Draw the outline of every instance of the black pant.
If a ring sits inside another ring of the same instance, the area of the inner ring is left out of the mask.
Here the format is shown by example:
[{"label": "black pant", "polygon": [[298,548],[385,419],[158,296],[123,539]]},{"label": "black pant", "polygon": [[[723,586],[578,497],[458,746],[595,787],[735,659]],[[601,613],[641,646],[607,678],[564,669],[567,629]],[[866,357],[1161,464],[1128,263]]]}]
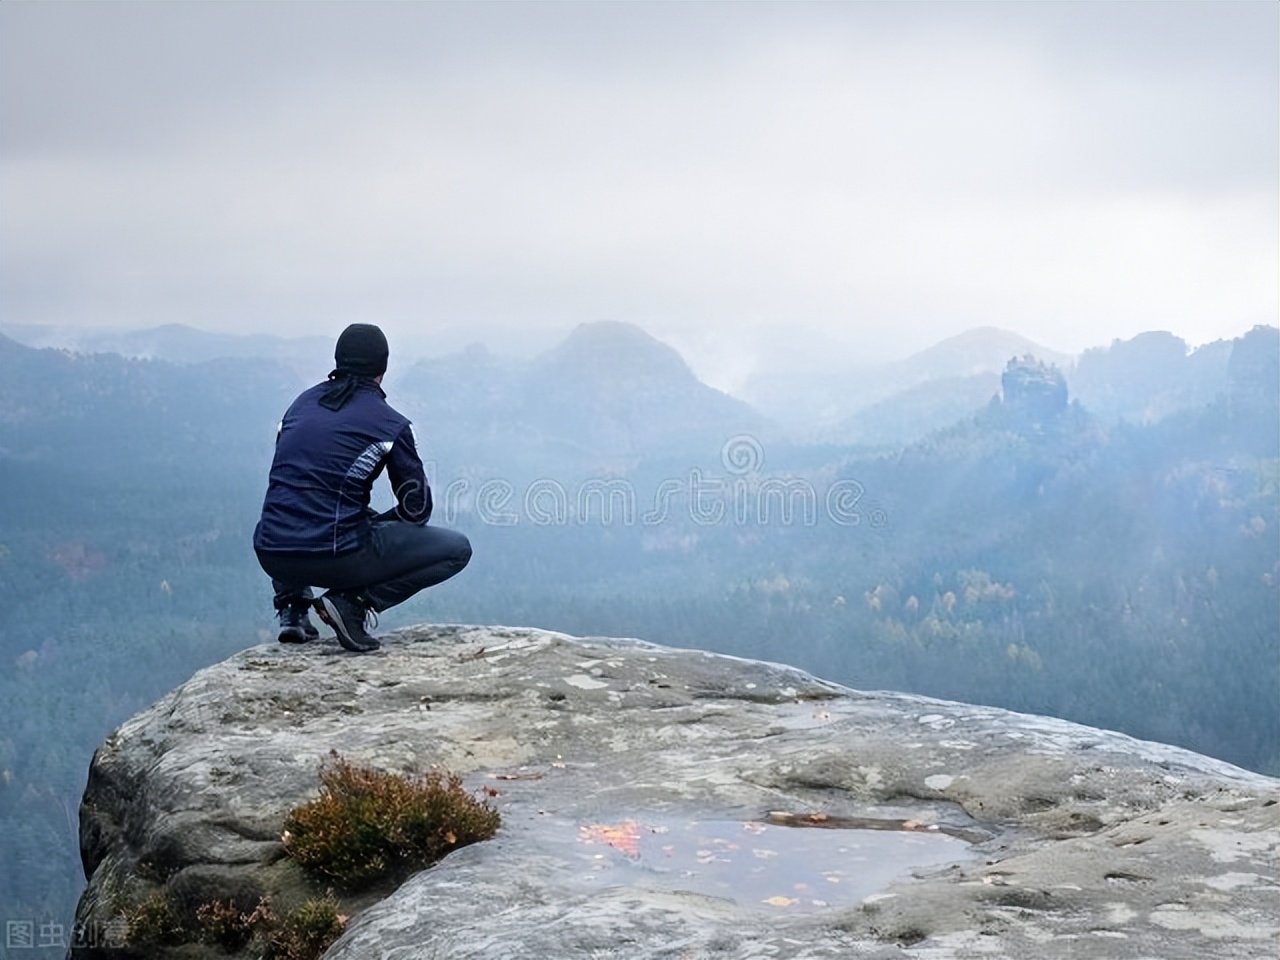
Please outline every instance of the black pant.
[{"label": "black pant", "polygon": [[466,566],[471,556],[471,545],[463,534],[437,526],[408,524],[397,520],[374,522],[368,546],[340,556],[288,556],[258,552],[259,564],[272,579],[276,609],[311,601],[313,585],[356,595],[377,613],[402,602],[421,590],[453,577]]}]

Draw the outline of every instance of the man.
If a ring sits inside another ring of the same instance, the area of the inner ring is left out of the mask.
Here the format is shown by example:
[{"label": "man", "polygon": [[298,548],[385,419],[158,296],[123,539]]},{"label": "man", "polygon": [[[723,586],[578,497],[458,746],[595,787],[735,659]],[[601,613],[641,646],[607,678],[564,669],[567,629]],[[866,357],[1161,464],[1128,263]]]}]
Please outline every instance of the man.
[{"label": "man", "polygon": [[[335,347],[335,368],[326,380],[302,393],[288,409],[280,425],[262,515],[254,534],[254,547],[261,566],[272,579],[282,642],[304,642],[319,636],[307,613],[312,604],[344,648],[359,653],[378,649],[379,643],[367,633],[368,616],[400,603],[421,590],[454,576],[466,566],[472,553],[469,541],[460,533],[427,524],[432,512],[432,496],[409,421],[387,403],[381,384],[389,353],[386,337],[376,325],[352,323],[340,336]],[[371,486],[385,468],[398,504],[381,515],[370,509]],[[315,601],[311,585],[326,587],[328,591]]]}]

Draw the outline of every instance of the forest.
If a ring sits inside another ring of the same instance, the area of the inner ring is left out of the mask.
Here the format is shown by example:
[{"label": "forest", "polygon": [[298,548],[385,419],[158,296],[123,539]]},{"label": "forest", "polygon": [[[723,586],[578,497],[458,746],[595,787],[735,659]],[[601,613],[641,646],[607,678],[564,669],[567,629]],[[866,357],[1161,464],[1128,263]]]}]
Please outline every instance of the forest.
[{"label": "forest", "polygon": [[[390,400],[414,418],[437,497],[437,518],[471,537],[476,555],[464,574],[383,615],[381,630],[419,621],[524,624],[584,635],[617,635],[791,663],[852,688],[901,690],[1059,717],[1178,745],[1276,776],[1280,765],[1280,332],[1258,328],[1200,357],[1199,374],[1180,383],[1167,366],[1144,380],[1142,357],[1119,342],[1070,376],[1029,356],[1010,360],[986,404],[902,444],[791,438],[753,408],[702,386],[664,349],[616,329],[595,331],[526,369],[477,352],[457,362],[415,365],[389,384]],[[0,336],[0,655],[5,724],[0,731],[0,860],[23,866],[0,875],[6,915],[68,924],[81,887],[76,813],[92,751],[114,727],[204,666],[256,643],[275,643],[268,584],[250,551],[277,419],[306,380],[278,361],[237,358],[190,364],[32,349]]]}]

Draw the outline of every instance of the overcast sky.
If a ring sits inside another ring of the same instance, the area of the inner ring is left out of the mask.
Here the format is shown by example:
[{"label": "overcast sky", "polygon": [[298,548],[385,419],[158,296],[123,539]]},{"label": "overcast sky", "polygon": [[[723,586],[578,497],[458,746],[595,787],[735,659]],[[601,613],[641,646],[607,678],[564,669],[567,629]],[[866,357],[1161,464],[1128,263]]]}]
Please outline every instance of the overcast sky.
[{"label": "overcast sky", "polygon": [[630,320],[681,349],[704,377],[731,388],[756,365],[895,358],[976,325],[1001,325],[1065,352],[1165,328],[1197,344],[1277,321],[1278,10],[1276,2],[705,4],[42,3],[0,2],[0,303],[4,322],[126,327],[181,322],[213,330],[332,334],[354,319],[381,323],[393,340],[436,353],[479,339],[500,353],[539,349],[584,320]]}]

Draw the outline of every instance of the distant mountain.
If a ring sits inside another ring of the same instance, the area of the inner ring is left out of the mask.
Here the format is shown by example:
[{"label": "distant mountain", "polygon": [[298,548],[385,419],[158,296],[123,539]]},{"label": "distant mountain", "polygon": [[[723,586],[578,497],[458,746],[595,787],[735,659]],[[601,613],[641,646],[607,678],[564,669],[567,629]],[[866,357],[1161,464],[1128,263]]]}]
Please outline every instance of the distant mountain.
[{"label": "distant mountain", "polygon": [[81,354],[52,349],[34,349],[0,334],[0,461],[34,464],[42,463],[77,464],[86,478],[96,471],[150,471],[156,467],[204,469],[268,456],[276,422],[300,384],[289,368],[270,360],[217,360],[187,365],[127,358],[111,353]]},{"label": "distant mountain", "polygon": [[622,392],[657,384],[697,389],[699,382],[678,352],[632,324],[612,320],[581,324],[561,343],[538,358],[535,363],[540,375],[554,377],[563,375],[591,381],[594,387]]},{"label": "distant mountain", "polygon": [[1071,356],[1053,350],[1012,332],[993,327],[981,327],[969,330],[944,340],[899,362],[886,365],[895,380],[919,382],[955,377],[964,377],[986,372],[1001,372],[1011,358],[1030,355],[1046,363],[1062,366],[1071,361]]},{"label": "distant mountain", "polygon": [[[918,438],[920,428],[931,429],[972,415],[991,395],[975,403],[976,394],[985,391],[984,383],[994,383],[1011,357],[1030,355],[1052,364],[1065,365],[1071,358],[1010,331],[983,326],[958,334],[900,361],[855,367],[836,375],[815,376],[810,373],[758,373],[748,381],[742,396],[767,415],[780,421],[800,438],[902,444]],[[881,416],[868,408],[889,401]]]},{"label": "distant mountain", "polygon": [[[452,356],[426,359],[393,374],[387,385],[391,402],[414,419],[426,458],[444,457],[450,468],[485,467],[498,475],[534,471],[614,473],[638,463],[670,457],[693,463],[716,458],[725,440],[737,433],[764,431],[766,421],[746,404],[700,382],[676,351],[628,323],[583,324],[555,348],[531,360],[502,359],[478,344]],[[140,464],[173,457],[194,443],[235,456],[251,449],[259,456],[281,413],[299,390],[322,377],[331,364],[331,343],[215,335],[176,326],[134,333],[121,348],[151,346],[168,355],[194,357],[202,350],[239,352],[237,356],[188,363],[26,346],[0,335],[0,456],[37,459],[56,449],[62,457],[77,452],[106,464]],[[279,354],[299,345],[318,353],[321,343],[327,355],[304,363],[246,356],[254,351]]]},{"label": "distant mountain", "polygon": [[[735,433],[768,434],[774,448],[784,427],[795,442],[903,447],[981,410],[996,392],[999,375],[1010,358],[1030,356],[1063,370],[1072,398],[1105,423],[1150,423],[1212,403],[1245,381],[1263,383],[1280,346],[1275,327],[1260,327],[1246,338],[1212,343],[1193,350],[1170,332],[1150,332],[1086,351],[1075,361],[1015,333],[991,327],[971,329],[899,361],[851,368],[838,374],[759,372],[747,383],[742,401],[701,383],[676,351],[629,323],[601,322],[582,325],[552,349],[530,360],[497,356],[481,345],[414,363],[398,353],[387,384],[393,401],[414,418],[424,439],[452,462],[506,468],[509,464],[612,471],[643,460],[708,454]],[[0,326],[0,363],[22,356],[0,394],[11,406],[0,413],[9,424],[59,408],[94,421],[94,405],[109,411],[131,396],[141,404],[185,404],[190,393],[209,396],[236,390],[247,404],[262,393],[263,377],[275,385],[266,392],[275,399],[324,377],[333,362],[331,338],[220,334],[172,324],[145,330],[101,331],[22,325]],[[21,392],[31,363],[48,374],[39,405]],[[26,350],[57,348],[38,362]],[[1254,395],[1266,395],[1266,386],[1253,386]],[[190,409],[193,424],[202,412]]]},{"label": "distant mountain", "polygon": [[1280,396],[1280,328],[1259,325],[1243,336],[1232,342],[1227,367],[1227,395],[1234,411],[1251,406],[1274,413]]},{"label": "distant mountain", "polygon": [[1073,395],[1082,405],[1108,422],[1153,423],[1175,412],[1203,406],[1211,402],[1227,388],[1229,363],[1234,341],[1217,341],[1191,351],[1185,341],[1169,332],[1145,332],[1128,340],[1114,340],[1109,346],[1086,350],[1067,373],[1068,383]]},{"label": "distant mountain", "polygon": [[544,425],[550,426],[584,451],[601,450],[640,454],[693,446],[715,451],[732,434],[762,430],[765,421],[749,405],[701,382],[675,350],[628,323],[602,322],[580,325],[562,344],[533,361],[523,393],[529,411]]},{"label": "distant mountain", "polygon": [[392,404],[414,420],[415,433],[426,458],[446,455],[452,464],[500,465],[503,450],[516,450],[526,441],[513,415],[517,408],[517,384],[527,365],[496,356],[481,344],[474,344],[457,354],[420,360],[408,368],[392,369],[385,384]]},{"label": "distant mountain", "polygon": [[714,455],[730,435],[767,429],[764,419],[748,405],[700,382],[677,352],[630,323],[600,322],[580,325],[559,346],[529,361],[499,360],[478,344],[454,356],[420,361],[389,384],[397,403],[421,425],[420,432],[435,438],[454,456],[492,461],[501,455],[525,463],[609,468],[660,456]]},{"label": "distant mountain", "polygon": [[826,436],[833,442],[878,446],[900,447],[918,441],[933,431],[947,427],[962,419],[972,416],[986,406],[1000,391],[1000,377],[996,372],[986,371],[963,377],[951,377],[928,380],[861,409],[827,432]]},{"label": "distant mountain", "polygon": [[276,360],[310,378],[316,378],[315,370],[332,364],[333,342],[331,337],[311,336],[296,338],[283,338],[268,334],[241,335],[209,332],[177,323],[137,330],[101,330],[39,325],[0,325],[0,332],[24,345],[37,348],[53,348],[85,354],[114,353],[126,358],[162,360],[180,364],[194,364],[216,359]]},{"label": "distant mountain", "polygon": [[[1163,333],[1146,334],[1091,353],[1096,369],[1110,361],[1113,389],[1107,396],[1120,399],[1130,411],[1156,413],[1148,416],[1116,417],[1121,402],[1099,412],[1074,394],[1069,373],[1031,357],[1012,359],[1001,376],[1000,394],[974,417],[959,422],[908,447],[901,458],[909,460],[922,453],[972,459],[978,451],[1006,450],[1010,436],[1020,437],[1015,446],[1030,441],[1060,457],[1059,467],[1080,458],[1079,447],[1109,445],[1135,461],[1174,457],[1183,459],[1161,482],[1172,481],[1193,465],[1195,474],[1225,469],[1268,470],[1280,452],[1280,329],[1258,325],[1242,336],[1185,353],[1181,339]],[[1261,496],[1274,496],[1274,482],[1263,479]],[[1216,481],[1206,481],[1203,491],[1213,490]]]}]

